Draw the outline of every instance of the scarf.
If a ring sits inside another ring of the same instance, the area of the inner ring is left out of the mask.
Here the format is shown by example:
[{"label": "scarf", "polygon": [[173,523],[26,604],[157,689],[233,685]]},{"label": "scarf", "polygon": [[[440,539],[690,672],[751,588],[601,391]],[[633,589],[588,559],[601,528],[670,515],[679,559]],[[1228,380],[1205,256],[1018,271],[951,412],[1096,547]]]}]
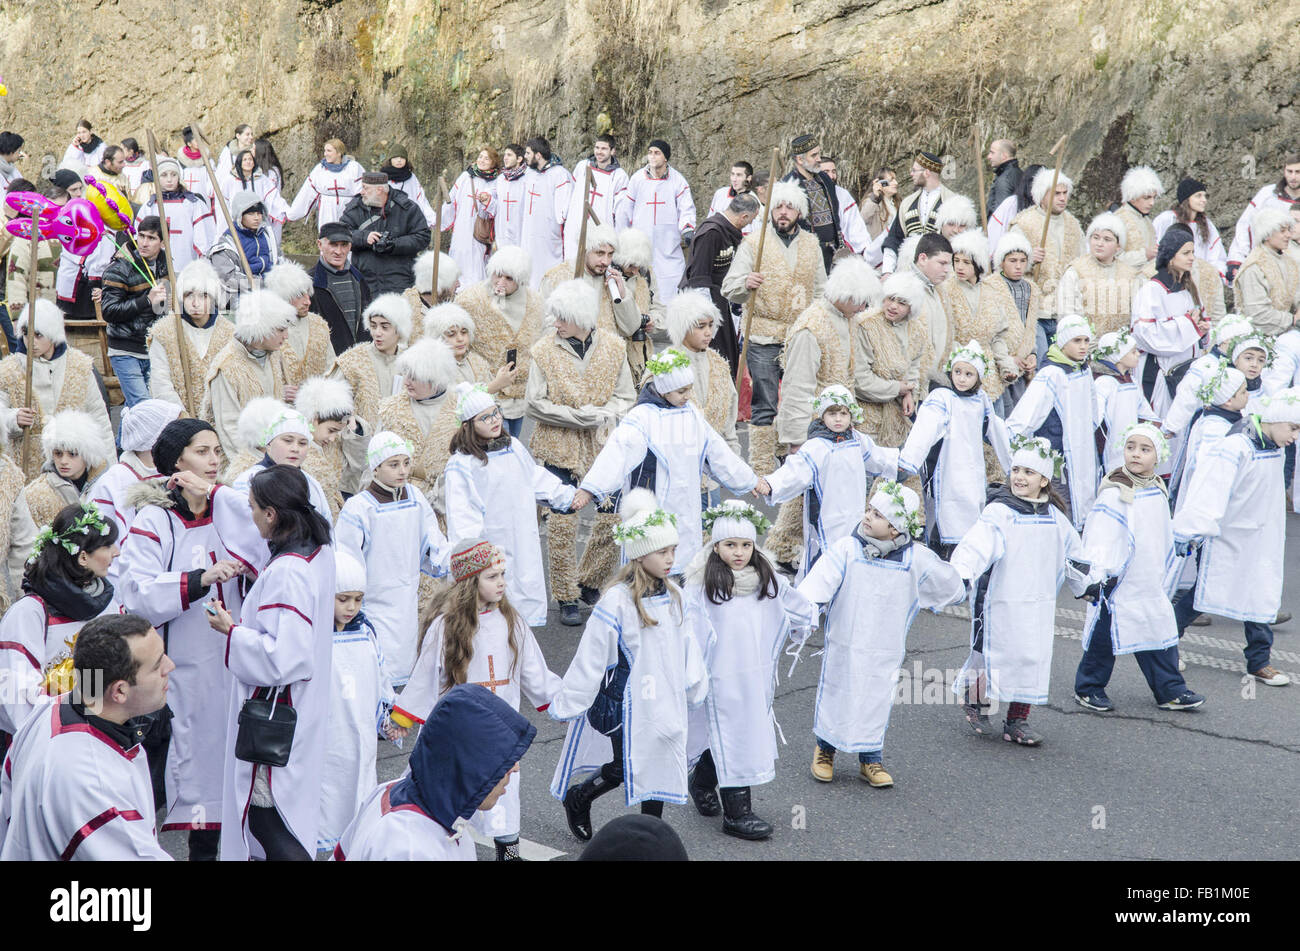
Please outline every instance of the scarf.
[{"label": "scarf", "polygon": [[381,171],[389,178],[390,182],[404,182],[410,179],[414,173],[408,161],[407,165],[400,169],[396,168],[389,164],[386,164],[381,167]]},{"label": "scarf", "polygon": [[182,152],[186,158],[194,161],[198,161],[202,159],[202,155],[201,151],[189,145],[185,145],[182,149]]},{"label": "scarf", "polygon": [[111,601],[114,593],[113,585],[103,579],[95,578],[89,585],[81,586],[60,575],[50,573],[45,575],[39,586],[32,584],[26,575],[22,581],[22,591],[38,596],[47,603],[50,614],[61,616],[83,622],[101,614]]},{"label": "scarf", "polygon": [[511,169],[502,169],[500,174],[508,181],[517,181],[526,173],[527,169],[526,165],[521,164]]},{"label": "scarf", "polygon": [[485,447],[485,451],[490,453],[504,450],[510,448],[512,438],[508,431],[503,431],[499,436],[488,441]]},{"label": "scarf", "polygon": [[470,177],[480,179],[486,182],[491,182],[497,178],[499,171],[495,169],[489,173],[482,172],[475,163],[465,169]]},{"label": "scarf", "polygon": [[1125,465],[1120,468],[1112,471],[1105,476],[1098,488],[1098,497],[1109,485],[1118,489],[1122,502],[1130,504],[1134,501],[1136,489],[1159,488],[1168,498],[1168,488],[1163,478],[1156,474],[1148,476],[1139,476],[1133,473]]},{"label": "scarf", "polygon": [[1094,358],[1091,365],[1092,367],[1094,378],[1104,376],[1111,376],[1117,379],[1122,383],[1131,383],[1132,379],[1129,372],[1120,370],[1116,365],[1102,358]]},{"label": "scarf", "polygon": [[656,390],[652,381],[644,385],[641,390],[636,401],[636,405],[648,404],[663,409],[676,409],[673,405],[667,401],[665,397]]},{"label": "scarf", "polygon": [[998,484],[989,487],[986,500],[988,504],[1001,503],[1015,512],[1026,515],[1039,515],[1044,507],[1050,505],[1050,498],[1047,492],[1034,499],[1025,498],[1015,495],[1008,484]]},{"label": "scarf", "polygon": [[883,540],[864,535],[859,524],[851,536],[862,545],[864,555],[870,559],[888,556],[907,547],[913,541],[905,534],[900,534],[891,540]]},{"label": "scarf", "polygon": [[848,441],[855,438],[855,430],[851,427],[842,432],[837,433],[829,429],[819,417],[808,424],[807,439],[820,438],[835,444]]},{"label": "scarf", "polygon": [[347,162],[348,158],[345,156],[343,161],[333,163],[322,160],[320,164],[324,169],[333,173],[339,173],[343,171]]}]

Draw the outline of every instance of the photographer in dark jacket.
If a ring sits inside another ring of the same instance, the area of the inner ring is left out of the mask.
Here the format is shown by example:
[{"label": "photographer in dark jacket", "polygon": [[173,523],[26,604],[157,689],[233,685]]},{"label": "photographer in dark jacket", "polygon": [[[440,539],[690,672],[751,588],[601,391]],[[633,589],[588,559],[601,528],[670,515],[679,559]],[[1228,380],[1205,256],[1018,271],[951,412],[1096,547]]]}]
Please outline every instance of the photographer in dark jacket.
[{"label": "photographer in dark jacket", "polygon": [[374,295],[391,292],[401,293],[414,284],[413,264],[416,256],[430,246],[431,232],[423,213],[415,203],[400,190],[390,189],[386,175],[381,172],[367,172],[362,175],[361,194],[353,198],[339,220],[351,230],[353,264],[365,279]]},{"label": "photographer in dark jacket", "polygon": [[162,249],[161,221],[158,216],[149,216],[138,221],[134,246],[125,243],[103,274],[101,310],[106,323],[110,361],[128,408],[149,397],[150,364],[147,355],[146,337],[149,328],[168,308],[167,268]]}]

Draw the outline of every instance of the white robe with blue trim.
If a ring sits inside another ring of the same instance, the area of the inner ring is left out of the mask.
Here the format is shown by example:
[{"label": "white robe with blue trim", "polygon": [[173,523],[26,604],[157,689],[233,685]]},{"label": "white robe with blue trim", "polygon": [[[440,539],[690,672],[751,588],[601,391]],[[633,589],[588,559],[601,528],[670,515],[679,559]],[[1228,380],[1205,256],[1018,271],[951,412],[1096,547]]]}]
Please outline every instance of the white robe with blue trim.
[{"label": "white robe with blue trim", "polygon": [[1095,406],[1091,371],[1085,366],[1072,372],[1059,365],[1049,362],[1038,371],[1006,421],[1007,430],[1013,436],[1034,436],[1054,409],[1062,425],[1062,446],[1064,451],[1066,480],[1069,486],[1071,518],[1076,529],[1082,529],[1095,497],[1098,481],[1098,464],[1094,430]]}]

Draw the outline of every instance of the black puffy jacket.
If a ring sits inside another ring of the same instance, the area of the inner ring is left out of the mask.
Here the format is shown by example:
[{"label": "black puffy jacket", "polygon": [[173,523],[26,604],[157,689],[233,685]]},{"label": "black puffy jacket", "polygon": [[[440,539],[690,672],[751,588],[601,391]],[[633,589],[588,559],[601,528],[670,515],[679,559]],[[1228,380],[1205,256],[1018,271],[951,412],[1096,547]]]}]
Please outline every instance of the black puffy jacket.
[{"label": "black puffy jacket", "polygon": [[[391,292],[399,293],[414,285],[413,264],[416,256],[429,248],[432,238],[431,231],[422,211],[410,198],[396,188],[390,188],[387,202],[381,212],[364,204],[360,195],[353,198],[343,211],[340,221],[352,231],[352,263],[364,277],[373,295]],[[374,245],[367,244],[367,235],[373,231],[383,235],[382,240]]]},{"label": "black puffy jacket", "polygon": [[151,272],[156,282],[168,277],[165,257],[161,251],[151,265],[143,261],[133,249],[125,249],[109,264],[103,275],[101,307],[103,318],[108,325],[107,335],[111,348],[139,354],[142,358],[147,354],[146,339],[148,328],[166,311],[154,312],[148,297],[151,286],[144,273]]}]

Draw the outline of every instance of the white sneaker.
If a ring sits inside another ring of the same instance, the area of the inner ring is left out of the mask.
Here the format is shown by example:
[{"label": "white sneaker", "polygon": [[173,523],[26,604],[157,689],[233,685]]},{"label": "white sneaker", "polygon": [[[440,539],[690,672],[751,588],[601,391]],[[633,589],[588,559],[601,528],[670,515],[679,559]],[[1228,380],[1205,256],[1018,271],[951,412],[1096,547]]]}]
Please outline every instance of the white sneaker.
[{"label": "white sneaker", "polygon": [[1264,684],[1271,686],[1282,686],[1291,683],[1290,677],[1274,668],[1270,664],[1256,671],[1251,672],[1251,675]]}]

